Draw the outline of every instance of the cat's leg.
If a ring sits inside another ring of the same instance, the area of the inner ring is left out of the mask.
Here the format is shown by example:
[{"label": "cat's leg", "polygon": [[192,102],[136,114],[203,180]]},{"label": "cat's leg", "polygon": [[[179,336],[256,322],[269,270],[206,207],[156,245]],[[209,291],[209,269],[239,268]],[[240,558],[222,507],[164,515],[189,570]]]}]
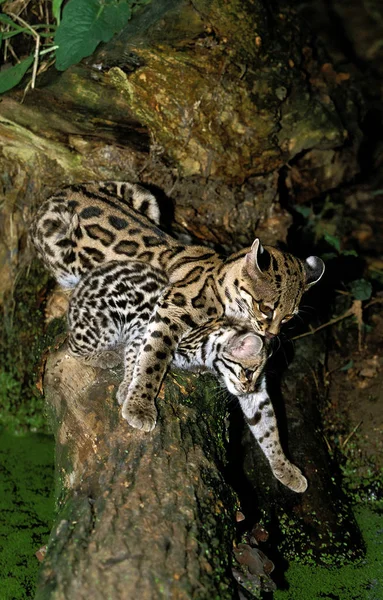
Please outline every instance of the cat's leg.
[{"label": "cat's leg", "polygon": [[136,359],[139,351],[141,341],[141,337],[137,337],[129,341],[129,344],[126,345],[124,349],[124,376],[122,381],[118,389],[116,396],[118,403],[121,405],[127,397],[130,384],[132,382]]},{"label": "cat's leg", "polygon": [[85,349],[74,344],[68,346],[69,354],[88,365],[104,369],[112,368],[122,363],[123,359],[123,349],[118,347],[110,351],[108,345],[106,345],[104,350],[99,346],[97,351],[90,351],[89,349]]},{"label": "cat's leg", "polygon": [[89,365],[105,369],[114,367],[122,362],[123,356],[122,348],[118,347],[120,340],[120,335],[119,328],[110,320],[106,323],[100,324],[100,319],[91,315],[91,307],[88,312],[86,305],[80,310],[76,310],[76,307],[70,305],[68,317],[69,332],[68,343],[68,352],[73,356]]},{"label": "cat's leg", "polygon": [[307,480],[302,474],[300,470],[287,459],[280,444],[279,434],[274,410],[266,388],[266,382],[265,375],[261,376],[259,390],[256,392],[238,397],[244,415],[250,429],[269,462],[270,466],[275,477],[286,486],[296,492],[303,493],[307,488]]},{"label": "cat's leg", "polygon": [[74,290],[68,289],[64,289],[57,285],[48,299],[45,309],[45,319],[48,324],[54,319],[63,317],[68,310],[71,295]]},{"label": "cat's leg", "polygon": [[155,427],[157,416],[155,401],[161,385],[179,342],[183,336],[191,327],[191,318],[173,302],[174,290],[167,290],[158,302],[150,320],[136,359],[132,382],[129,387],[127,395],[123,402],[122,415],[131,426],[146,431],[150,431]]},{"label": "cat's leg", "polygon": [[95,353],[91,355],[87,355],[80,358],[83,362],[91,366],[100,368],[105,369],[113,368],[121,364],[123,360],[123,351],[117,348],[114,350],[105,350]]}]

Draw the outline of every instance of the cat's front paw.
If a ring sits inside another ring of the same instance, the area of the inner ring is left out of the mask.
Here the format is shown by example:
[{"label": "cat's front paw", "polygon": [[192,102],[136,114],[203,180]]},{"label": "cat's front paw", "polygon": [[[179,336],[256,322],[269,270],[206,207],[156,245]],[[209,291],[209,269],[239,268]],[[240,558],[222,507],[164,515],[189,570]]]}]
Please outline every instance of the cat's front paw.
[{"label": "cat's front paw", "polygon": [[291,463],[284,463],[283,465],[279,465],[273,468],[273,473],[276,478],[283,484],[294,492],[301,493],[305,492],[308,486],[307,479],[303,475],[299,468]]},{"label": "cat's front paw", "polygon": [[146,404],[141,406],[130,401],[124,401],[122,409],[122,415],[132,427],[148,432],[152,431],[156,425],[157,413],[155,406]]}]

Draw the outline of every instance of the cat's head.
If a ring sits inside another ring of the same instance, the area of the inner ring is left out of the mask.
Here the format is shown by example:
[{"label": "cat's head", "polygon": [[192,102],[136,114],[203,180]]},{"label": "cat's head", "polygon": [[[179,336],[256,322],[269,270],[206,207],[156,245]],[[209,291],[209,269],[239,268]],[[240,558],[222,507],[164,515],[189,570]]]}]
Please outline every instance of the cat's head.
[{"label": "cat's head", "polygon": [[258,380],[262,372],[268,357],[267,344],[260,336],[248,331],[240,333],[236,331],[228,337],[224,344],[222,344],[218,359],[215,363],[215,367],[216,373],[220,379],[231,393],[235,395],[241,395],[251,393],[256,390]]},{"label": "cat's head", "polygon": [[303,260],[270,246],[263,246],[257,238],[249,251],[245,256],[243,269],[244,283],[240,290],[242,300],[252,317],[252,324],[257,333],[270,337],[278,334],[282,324],[290,320],[297,313],[302,296],[305,291],[320,280],[324,272],[325,268],[323,261],[314,255]]}]

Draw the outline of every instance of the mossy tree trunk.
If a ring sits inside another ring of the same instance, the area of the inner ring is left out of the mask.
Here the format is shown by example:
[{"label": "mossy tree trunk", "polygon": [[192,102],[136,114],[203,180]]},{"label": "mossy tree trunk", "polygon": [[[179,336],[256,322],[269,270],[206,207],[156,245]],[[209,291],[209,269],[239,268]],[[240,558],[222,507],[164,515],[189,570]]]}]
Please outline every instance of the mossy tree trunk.
[{"label": "mossy tree trunk", "polygon": [[[356,173],[359,133],[351,78],[335,71],[288,3],[232,0],[155,0],[142,11],[116,39],[85,61],[61,74],[51,70],[38,79],[36,91],[28,93],[22,105],[22,89],[4,96],[0,105],[1,181],[4,198],[0,255],[0,295],[10,291],[19,268],[30,259],[25,235],[33,208],[54,189],[72,182],[109,179],[139,180],[175,201],[174,228],[177,233],[187,233],[231,252],[248,244],[259,234],[264,243],[285,242],[291,217],[279,201],[281,193],[302,203],[350,179]],[[108,588],[112,597],[139,597],[135,590],[130,596],[125,585],[142,585],[140,596],[161,591],[183,597],[231,597],[229,566],[233,503],[216,465],[222,461],[219,441],[214,434],[224,409],[198,393],[197,408],[174,401],[159,402],[160,422],[151,435],[134,432],[122,421],[112,399],[113,374],[102,373],[96,385],[94,370],[83,369],[81,385],[68,374],[69,364],[61,354],[48,359],[46,381],[48,401],[54,408],[58,454],[57,462],[62,481],[59,514],[42,574],[37,598],[107,597]],[[323,439],[313,434],[303,456],[295,461],[304,470],[323,454]],[[290,513],[297,512],[298,498],[287,502],[277,487],[272,501],[290,505]],[[305,427],[303,410],[294,425]],[[311,367],[315,372],[319,359],[314,355]],[[315,494],[315,475],[308,494]],[[322,475],[327,481],[332,476],[325,468]],[[80,391],[86,380],[90,387]]]},{"label": "mossy tree trunk", "polygon": [[118,374],[94,369],[83,365],[68,356],[64,348],[49,356],[44,384],[56,440],[56,470],[58,478],[59,500],[58,516],[52,531],[48,553],[42,567],[36,600],[82,599],[171,598],[234,598],[234,590],[231,570],[235,499],[220,470],[225,460],[224,425],[225,406],[211,392],[211,380],[207,376],[202,380],[177,374],[168,376],[165,390],[158,401],[159,421],[154,431],[148,435],[133,429],[121,417],[113,394],[119,381]]},{"label": "mossy tree trunk", "polygon": [[[99,49],[95,55],[61,74],[52,69],[38,78],[36,89],[24,96],[22,89],[3,96],[0,106],[0,132],[4,235],[0,242],[1,294],[7,291],[24,257],[25,243],[21,243],[34,205],[60,186],[79,181],[114,179],[138,180],[155,187],[175,202],[174,227],[232,252],[251,243],[257,232],[266,244],[285,240],[291,216],[279,203],[279,195],[292,189],[298,201],[306,200],[348,180],[357,171],[357,154],[360,137],[352,82],[349,77],[336,73],[291,6],[284,2],[281,7],[262,0],[256,2],[187,0],[156,0],[144,8],[118,37]],[[293,166],[285,175],[286,164]]]}]

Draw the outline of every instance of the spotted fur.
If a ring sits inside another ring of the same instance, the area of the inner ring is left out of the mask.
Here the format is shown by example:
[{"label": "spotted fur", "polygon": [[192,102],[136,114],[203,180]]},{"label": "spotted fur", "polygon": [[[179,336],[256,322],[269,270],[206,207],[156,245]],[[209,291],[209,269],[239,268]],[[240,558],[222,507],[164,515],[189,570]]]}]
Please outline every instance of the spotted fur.
[{"label": "spotted fur", "polygon": [[[146,217],[144,222],[146,226],[160,223],[160,209],[155,197],[140,185],[117,181],[108,181],[69,186],[58,191],[41,205],[31,226],[30,237],[40,257],[63,288],[73,288],[84,274],[97,265],[111,259],[111,253],[115,254],[113,258],[123,260],[134,258],[137,246],[133,238],[139,234],[141,229],[140,222],[135,223],[135,217]],[[150,262],[151,255],[145,254],[138,259]],[[131,218],[130,224],[126,217],[127,213]]]},{"label": "spotted fur", "polygon": [[167,281],[153,311],[138,352],[131,383],[121,411],[131,425],[149,431],[156,425],[156,411],[154,402],[167,369],[182,339],[192,330],[212,320],[225,317],[251,328],[259,335],[270,337],[277,334],[281,325],[295,314],[304,291],[321,278],[324,268],[322,261],[314,256],[304,261],[270,246],[263,247],[257,238],[251,247],[225,258],[204,246],[184,246],[162,231],[133,208],[143,209],[143,195],[148,194],[147,204],[155,203],[154,197],[136,185],[110,182],[72,186],[55,194],[40,209],[31,230],[32,240],[47,266],[63,287],[73,287],[90,271],[101,264],[112,261],[140,261],[164,272]]},{"label": "spotted fur", "polygon": [[238,396],[241,407],[247,423],[253,435],[259,444],[267,459],[274,475],[280,482],[294,491],[302,494],[307,488],[307,480],[302,474],[299,468],[292,464],[286,457],[280,444],[277,423],[273,406],[267,391],[265,374],[262,373],[256,390],[251,393]]},{"label": "spotted fur", "polygon": [[[145,422],[147,416],[145,411],[141,416],[132,399],[128,406],[124,404],[134,372],[135,359],[145,332],[150,315],[167,281],[166,275],[147,264],[133,261],[125,263],[114,261],[95,268],[83,278],[75,290],[70,302],[68,314],[69,336],[69,350],[71,354],[91,364],[106,368],[115,365],[124,358],[124,376],[117,393],[117,399],[131,415],[129,421],[140,419]],[[280,445],[276,421],[272,405],[266,391],[263,373],[268,354],[267,343],[251,331],[244,329],[243,325],[219,318],[193,329],[181,339],[173,357],[173,366],[192,371],[211,371],[231,393],[237,396],[251,430],[257,441],[268,459],[273,472],[280,481],[295,491],[303,492],[308,484],[300,471],[287,460]],[[142,422],[137,422],[136,426],[142,429]]]}]

